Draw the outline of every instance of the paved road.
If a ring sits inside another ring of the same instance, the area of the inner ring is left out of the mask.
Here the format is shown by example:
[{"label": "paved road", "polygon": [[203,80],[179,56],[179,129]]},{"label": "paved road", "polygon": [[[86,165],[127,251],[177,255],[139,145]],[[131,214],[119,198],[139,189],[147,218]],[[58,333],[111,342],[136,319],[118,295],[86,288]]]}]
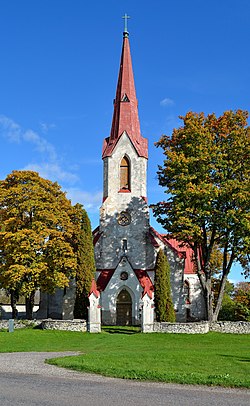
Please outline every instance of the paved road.
[{"label": "paved road", "polygon": [[[11,353],[9,354],[0,354],[0,406],[108,406],[112,405],[125,406],[156,406],[161,405],[168,406],[197,406],[209,406],[213,405],[220,406],[250,406],[250,391],[179,385],[138,382],[115,379],[88,374],[83,374],[49,365],[44,364],[45,358],[60,356],[62,353]],[[73,353],[63,353],[68,356]]]}]

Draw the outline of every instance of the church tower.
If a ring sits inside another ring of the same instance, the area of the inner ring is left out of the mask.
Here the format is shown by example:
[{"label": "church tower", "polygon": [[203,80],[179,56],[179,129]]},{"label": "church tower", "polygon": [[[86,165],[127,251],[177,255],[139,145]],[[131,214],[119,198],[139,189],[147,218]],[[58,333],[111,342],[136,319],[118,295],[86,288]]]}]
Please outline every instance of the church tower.
[{"label": "church tower", "polygon": [[[122,52],[116,95],[114,102],[114,110],[110,137],[104,140],[103,150],[104,174],[103,197],[100,220],[100,231],[104,232],[106,236],[103,250],[106,266],[114,268],[118,259],[126,254],[134,268],[144,268],[146,264],[146,253],[141,250],[141,235],[148,232],[149,224],[149,218],[146,195],[147,160],[148,154],[147,140],[141,136],[138,112],[138,104],[136,96],[129,43],[128,32],[124,32]],[[140,255],[135,255],[136,251],[140,251]]]},{"label": "church tower", "polygon": [[[147,172],[148,150],[147,140],[141,134],[133,72],[128,32],[126,27],[123,34],[123,42],[110,136],[104,140],[102,153],[103,165],[103,201],[100,210],[100,219],[99,226],[93,232],[95,252],[97,289],[100,293],[101,314],[103,324],[114,325],[141,325],[141,312],[143,306],[143,317],[151,316],[153,307],[154,287],[154,270],[157,253],[159,249],[163,249],[170,263],[171,275],[171,286],[177,321],[185,321],[188,315],[202,316],[200,301],[199,282],[193,270],[192,262],[185,259],[190,259],[190,254],[179,248],[177,241],[167,239],[166,235],[160,234],[149,225],[149,209],[147,203]],[[187,301],[184,290],[184,281],[189,288],[189,295]],[[149,313],[145,314],[145,300],[147,300]],[[185,281],[185,272],[187,276]]]},{"label": "church tower", "polygon": [[147,204],[147,165],[148,151],[147,140],[141,135],[137,101],[133,73],[128,31],[126,29],[123,34],[123,43],[114,107],[113,117],[110,136],[104,140],[102,157],[104,165],[103,190],[103,201],[100,211],[100,225],[94,234],[96,264],[97,268],[97,286],[101,290],[102,318],[105,323],[132,324],[139,323],[140,309],[140,300],[144,289],[153,289],[152,283],[146,270],[154,268],[154,253],[148,237],[149,229],[149,210]]}]

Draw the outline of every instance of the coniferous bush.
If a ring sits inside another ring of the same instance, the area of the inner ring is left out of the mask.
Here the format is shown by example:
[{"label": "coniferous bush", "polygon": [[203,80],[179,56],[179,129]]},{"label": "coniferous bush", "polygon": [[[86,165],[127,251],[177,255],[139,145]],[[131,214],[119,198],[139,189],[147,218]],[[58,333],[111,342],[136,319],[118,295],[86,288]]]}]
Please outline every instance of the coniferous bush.
[{"label": "coniferous bush", "polygon": [[93,243],[90,220],[86,212],[80,204],[75,204],[75,212],[76,210],[74,221],[78,226],[75,238],[75,247],[77,254],[76,288],[76,295],[74,311],[74,317],[76,318],[87,319],[89,302],[88,296],[90,291],[92,279],[95,277],[95,267],[94,252]]},{"label": "coniferous bush", "polygon": [[170,276],[170,267],[167,259],[162,249],[160,249],[157,255],[156,263],[155,268],[155,282],[154,286],[155,290],[155,306],[156,320],[160,322],[175,322],[175,313],[171,295]]}]

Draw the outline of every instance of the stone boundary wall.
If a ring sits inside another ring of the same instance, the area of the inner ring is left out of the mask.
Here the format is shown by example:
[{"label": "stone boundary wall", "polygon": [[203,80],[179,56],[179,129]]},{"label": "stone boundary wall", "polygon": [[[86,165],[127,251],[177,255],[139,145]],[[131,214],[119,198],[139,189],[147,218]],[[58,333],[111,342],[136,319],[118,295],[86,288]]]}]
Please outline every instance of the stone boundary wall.
[{"label": "stone boundary wall", "polygon": [[180,323],[156,322],[153,324],[153,328],[152,332],[164,333],[191,334],[204,334],[209,332],[209,324],[206,322],[181,323]]},{"label": "stone boundary wall", "polygon": [[[41,325],[41,321],[39,320],[14,320],[14,328],[17,329],[31,327],[35,327]],[[0,329],[8,329],[9,327],[9,320],[0,320]]]},{"label": "stone boundary wall", "polygon": [[170,333],[182,334],[204,334],[210,331],[223,333],[242,334],[250,334],[250,322],[239,321],[237,322],[219,321],[217,322],[211,322],[213,323],[205,322],[179,323],[155,322],[151,325],[147,325],[147,329],[145,329],[145,332]]},{"label": "stone boundary wall", "polygon": [[86,332],[87,330],[87,325],[86,320],[75,319],[73,320],[61,320],[45,319],[47,320],[42,320],[41,324],[41,328],[45,330],[58,330],[71,331]]},{"label": "stone boundary wall", "polygon": [[[145,326],[144,333],[158,332],[156,333],[197,334],[205,334],[210,331],[214,332],[238,334],[250,334],[250,322],[239,321],[237,322],[220,321],[212,323],[204,322],[180,323],[171,323],[163,322],[161,323],[157,322]],[[87,330],[87,324],[85,320],[80,320],[76,319],[72,320],[59,320],[47,319],[42,321],[38,320],[14,320],[14,328],[17,329],[31,327],[53,330],[75,331],[86,332]],[[9,320],[0,320],[0,330],[9,328]]]},{"label": "stone boundary wall", "polygon": [[225,333],[244,334],[250,334],[250,322],[240,321],[236,322],[222,321],[218,321],[216,322],[210,323],[209,330],[210,331]]}]

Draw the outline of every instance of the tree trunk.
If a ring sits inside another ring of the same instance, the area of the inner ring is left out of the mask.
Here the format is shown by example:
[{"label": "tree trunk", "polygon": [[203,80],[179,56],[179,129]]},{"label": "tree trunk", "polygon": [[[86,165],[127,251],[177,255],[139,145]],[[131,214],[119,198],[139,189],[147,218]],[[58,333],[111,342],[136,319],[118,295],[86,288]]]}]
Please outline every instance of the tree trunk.
[{"label": "tree trunk", "polygon": [[208,321],[213,321],[213,303],[212,299],[213,299],[212,295],[211,286],[211,279],[210,279],[206,281],[206,284],[204,292],[205,305],[206,319]]},{"label": "tree trunk", "polygon": [[217,321],[220,309],[221,309],[222,302],[226,285],[227,279],[228,274],[224,274],[220,282],[219,294],[218,297],[214,312],[213,321]]},{"label": "tree trunk", "polygon": [[33,318],[33,309],[34,305],[35,291],[33,291],[30,295],[25,298],[26,310],[26,317],[28,320],[32,320]]},{"label": "tree trunk", "polygon": [[19,295],[18,295],[17,291],[11,291],[10,295],[11,297],[12,316],[13,319],[17,319],[18,315],[17,304],[18,298],[19,300]]},{"label": "tree trunk", "polygon": [[206,263],[205,261],[202,254],[199,250],[199,247],[196,243],[193,248],[195,262],[197,270],[197,274],[199,279],[203,295],[204,302],[205,308],[205,320],[210,321],[214,320],[213,319],[213,299],[212,292],[211,273],[209,269],[209,264],[208,260],[210,256],[206,258]]}]

